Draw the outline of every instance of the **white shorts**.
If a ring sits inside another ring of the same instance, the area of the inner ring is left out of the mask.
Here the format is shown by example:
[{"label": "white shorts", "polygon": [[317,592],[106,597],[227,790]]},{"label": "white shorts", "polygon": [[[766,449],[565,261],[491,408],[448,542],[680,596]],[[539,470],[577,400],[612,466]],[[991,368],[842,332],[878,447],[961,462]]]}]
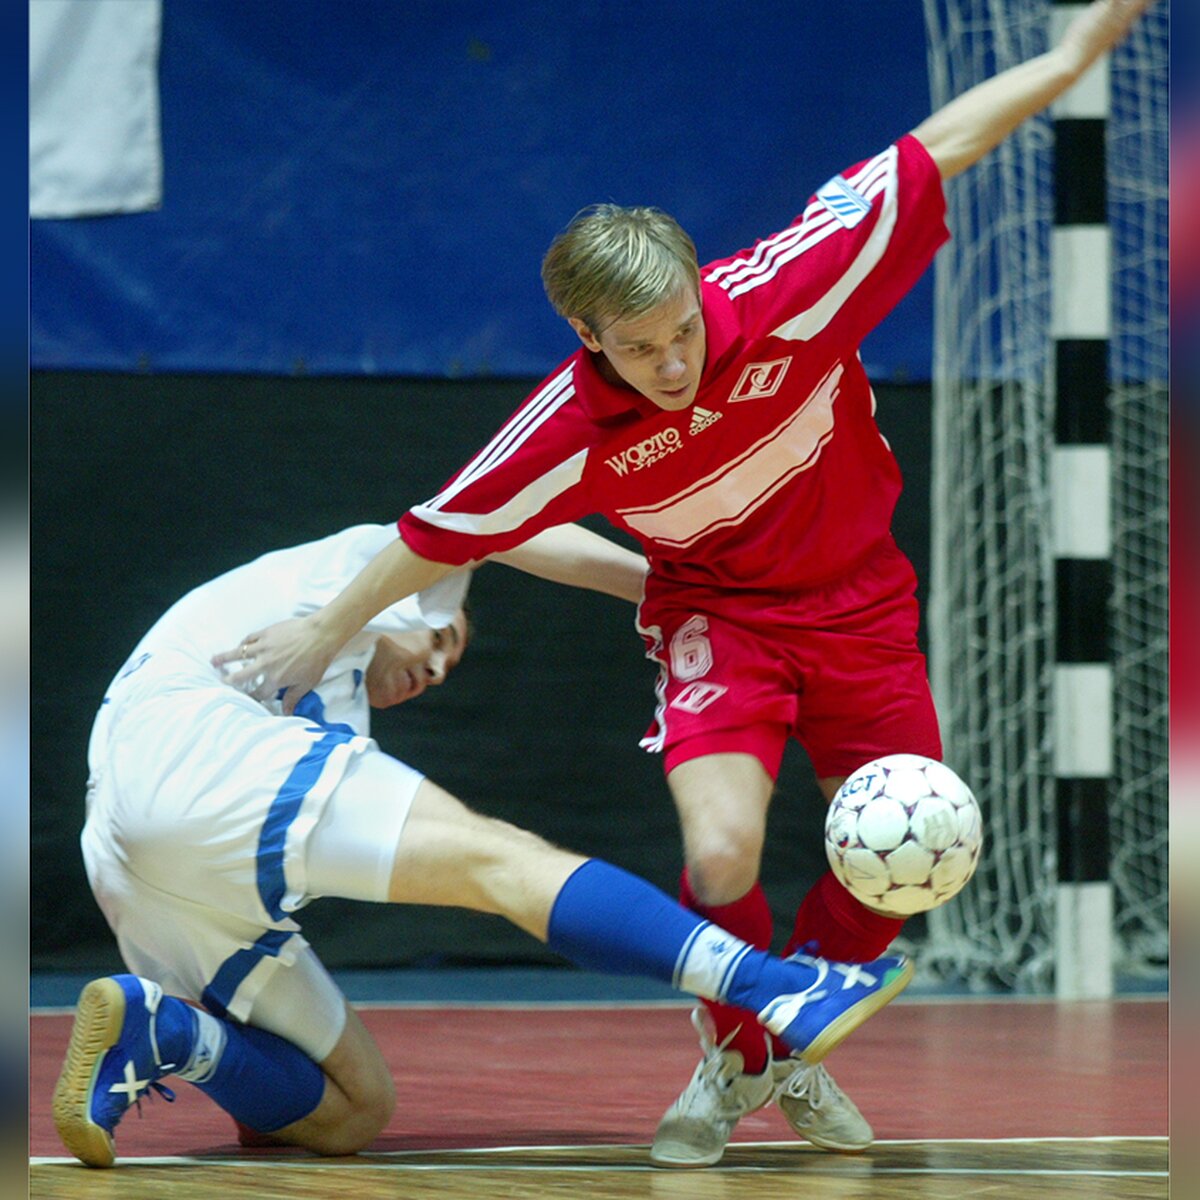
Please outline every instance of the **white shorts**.
[{"label": "white shorts", "polygon": [[380,751],[371,739],[321,728],[306,719],[271,716],[259,704],[221,684],[197,688],[194,680],[157,671],[121,696],[116,693],[94,740],[83,855],[93,890],[130,970],[158,981],[168,993],[201,1003],[214,1013],[271,1030],[298,1045],[319,1062],[331,1051],[345,1024],[344,1000],[299,931],[292,913],[322,894],[371,901],[386,901],[394,853],[423,775]]}]

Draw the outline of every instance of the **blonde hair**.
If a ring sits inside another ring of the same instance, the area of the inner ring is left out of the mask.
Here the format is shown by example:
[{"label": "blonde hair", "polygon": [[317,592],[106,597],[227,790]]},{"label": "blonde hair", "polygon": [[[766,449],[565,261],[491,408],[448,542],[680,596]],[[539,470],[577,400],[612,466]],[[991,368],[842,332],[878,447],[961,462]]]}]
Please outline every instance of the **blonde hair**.
[{"label": "blonde hair", "polygon": [[674,296],[687,287],[699,292],[699,271],[696,250],[690,237],[671,216],[657,208],[597,204],[581,210],[551,244],[543,260],[541,274],[548,299],[560,316],[582,320],[594,333],[616,321],[639,316]]}]

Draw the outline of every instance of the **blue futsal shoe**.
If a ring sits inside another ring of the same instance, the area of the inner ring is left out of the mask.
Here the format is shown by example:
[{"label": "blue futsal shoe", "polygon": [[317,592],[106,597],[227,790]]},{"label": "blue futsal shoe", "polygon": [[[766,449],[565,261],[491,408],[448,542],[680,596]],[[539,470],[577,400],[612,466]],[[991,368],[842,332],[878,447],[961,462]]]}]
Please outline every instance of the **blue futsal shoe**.
[{"label": "blue futsal shoe", "polygon": [[159,984],[128,974],[94,980],[85,986],[80,996],[64,1065],[53,1095],[53,1114],[56,1127],[65,1146],[87,1166],[111,1167],[115,1158],[113,1131],[127,1110],[151,1089],[173,1101],[174,1094],[156,1081],[180,1066],[162,1061],[156,1034],[156,1016],[163,994]]},{"label": "blue futsal shoe", "polygon": [[801,991],[777,996],[758,1013],[759,1022],[793,1049],[794,1053],[810,1064],[817,1064],[869,1017],[887,1004],[907,986],[913,975],[912,963],[904,955],[883,957],[864,964],[843,963],[799,954],[786,959],[816,972],[816,977]]}]

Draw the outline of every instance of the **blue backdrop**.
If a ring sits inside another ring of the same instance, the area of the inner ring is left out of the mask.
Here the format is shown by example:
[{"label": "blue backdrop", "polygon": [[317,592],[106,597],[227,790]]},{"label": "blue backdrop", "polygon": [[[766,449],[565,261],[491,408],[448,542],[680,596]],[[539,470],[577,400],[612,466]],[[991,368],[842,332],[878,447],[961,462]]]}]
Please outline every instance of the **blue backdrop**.
[{"label": "blue backdrop", "polygon": [[[160,212],[32,223],[31,356],[34,368],[401,375],[540,375],[573,348],[573,338],[543,300],[537,266],[549,240],[581,206],[599,200],[660,205],[675,214],[696,239],[702,260],[729,253],[784,225],[828,175],[871,154],[918,123],[928,111],[923,18],[918,0],[877,0],[827,5],[787,3],[535,3],[231,0],[165,0],[161,67],[165,192]],[[932,288],[929,276],[864,347],[868,369],[879,379],[929,378]]]}]

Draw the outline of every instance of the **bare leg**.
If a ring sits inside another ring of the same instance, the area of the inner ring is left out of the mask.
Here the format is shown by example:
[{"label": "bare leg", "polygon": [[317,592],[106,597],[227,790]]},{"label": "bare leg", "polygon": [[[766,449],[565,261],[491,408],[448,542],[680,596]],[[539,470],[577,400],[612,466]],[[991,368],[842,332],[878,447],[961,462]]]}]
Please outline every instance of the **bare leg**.
[{"label": "bare leg", "polygon": [[758,880],[769,804],[774,784],[757,757],[742,753],[718,753],[680,763],[667,778],[680,819],[687,865],[692,887],[701,903],[712,906],[727,904],[744,895]]},{"label": "bare leg", "polygon": [[389,891],[390,902],[462,907],[503,916],[541,941],[546,941],[551,908],[566,879],[587,860],[582,856],[559,849],[538,836],[497,819],[473,812],[443,789],[426,779],[419,787],[396,854]]}]

